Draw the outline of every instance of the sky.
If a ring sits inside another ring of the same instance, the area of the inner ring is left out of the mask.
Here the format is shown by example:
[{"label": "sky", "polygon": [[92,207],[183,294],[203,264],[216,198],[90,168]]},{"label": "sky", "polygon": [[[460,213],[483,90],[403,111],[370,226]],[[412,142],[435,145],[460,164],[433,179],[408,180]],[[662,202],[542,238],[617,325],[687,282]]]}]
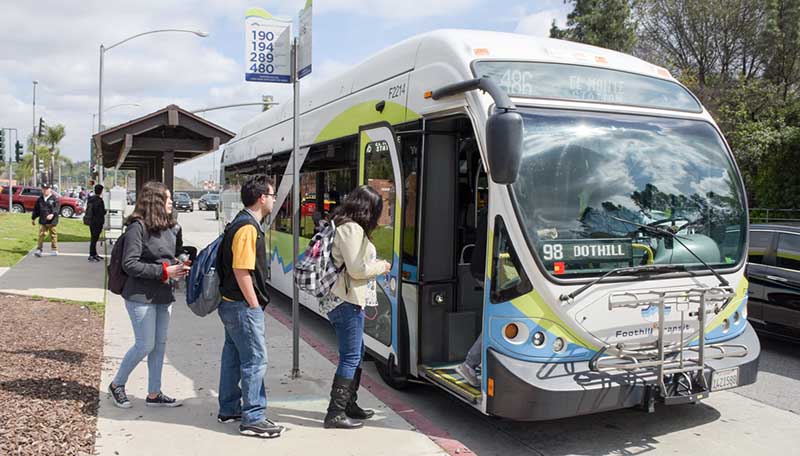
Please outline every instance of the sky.
[{"label": "sky", "polygon": [[[99,45],[109,46],[137,33],[158,29],[190,29],[209,33],[205,39],[186,33],[162,33],[140,37],[104,53],[103,123],[108,128],[175,103],[188,111],[214,106],[261,101],[262,95],[272,95],[277,103],[291,98],[291,85],[244,81],[244,12],[251,7],[260,7],[277,16],[296,17],[306,0],[134,0],[42,0],[34,1],[0,0],[0,127],[17,128],[23,144],[40,116],[49,125],[64,124],[67,134],[61,145],[61,152],[73,160],[88,160],[90,137],[98,125],[91,123],[98,106]],[[330,78],[388,46],[415,35],[442,28],[480,29],[547,36],[552,19],[562,26],[571,7],[560,0],[521,1],[517,0],[315,0],[313,22],[313,74],[301,80],[301,91]],[[203,117],[237,133],[245,123],[260,112],[260,106],[211,111]],[[211,178],[220,152],[177,166],[176,175],[193,181]],[[36,121],[33,117],[33,80],[39,81],[36,87]]]}]

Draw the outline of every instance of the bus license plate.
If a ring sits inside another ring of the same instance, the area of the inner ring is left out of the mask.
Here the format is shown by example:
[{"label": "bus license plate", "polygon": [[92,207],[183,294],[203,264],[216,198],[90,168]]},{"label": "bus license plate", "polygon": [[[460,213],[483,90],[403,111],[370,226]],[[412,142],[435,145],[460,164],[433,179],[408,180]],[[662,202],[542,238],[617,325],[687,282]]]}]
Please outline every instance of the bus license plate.
[{"label": "bus license plate", "polygon": [[715,371],[712,376],[711,389],[713,391],[717,391],[732,388],[738,386],[739,368],[728,369],[727,370]]}]

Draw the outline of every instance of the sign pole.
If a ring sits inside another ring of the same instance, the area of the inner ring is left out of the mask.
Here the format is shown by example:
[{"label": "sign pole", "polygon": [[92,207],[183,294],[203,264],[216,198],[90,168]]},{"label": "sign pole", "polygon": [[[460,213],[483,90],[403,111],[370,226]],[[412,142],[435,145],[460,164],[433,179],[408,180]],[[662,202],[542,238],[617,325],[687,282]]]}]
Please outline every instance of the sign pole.
[{"label": "sign pole", "polygon": [[[298,41],[295,37],[292,44],[291,57],[293,92],[293,146],[292,161],[293,193],[292,197],[293,209],[292,227],[293,231],[293,264],[297,264],[299,253],[300,196],[299,185],[299,176],[297,166],[297,158],[300,149],[299,144],[299,84],[297,63],[298,51]],[[299,291],[297,283],[293,281],[292,317],[293,327],[292,341],[293,352],[291,378],[295,379],[300,376],[299,367],[299,333],[300,329],[299,320]]]}]

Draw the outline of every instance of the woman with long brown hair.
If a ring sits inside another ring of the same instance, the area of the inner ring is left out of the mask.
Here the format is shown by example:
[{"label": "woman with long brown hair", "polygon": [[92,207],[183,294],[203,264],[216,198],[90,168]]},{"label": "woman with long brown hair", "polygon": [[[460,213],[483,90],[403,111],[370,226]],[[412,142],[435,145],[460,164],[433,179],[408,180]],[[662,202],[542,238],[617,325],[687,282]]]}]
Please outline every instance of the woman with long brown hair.
[{"label": "woman with long brown hair", "polygon": [[126,221],[122,267],[128,277],[122,293],[135,335],[135,343],[125,355],[114,379],[109,386],[109,391],[116,406],[129,409],[131,405],[125,391],[125,385],[131,372],[146,355],[148,367],[148,394],[145,401],[147,406],[176,407],[182,404],[161,392],[161,377],[172,304],[175,300],[172,280],[186,277],[190,267],[175,259],[181,247],[179,228],[172,215],[173,205],[169,189],[161,182],[148,182],[142,188],[137,198],[135,209]]},{"label": "woman with long brown hair", "polygon": [[374,411],[362,409],[356,402],[361,375],[361,364],[364,353],[363,333],[364,329],[364,306],[377,306],[376,277],[389,272],[390,264],[386,261],[377,259],[375,247],[371,240],[371,235],[378,225],[383,206],[382,197],[377,191],[365,184],[352,191],[342,206],[335,211],[333,220],[336,230],[332,248],[332,258],[337,267],[345,266],[323,307],[335,330],[339,347],[339,362],[333,381],[329,406],[324,422],[324,428],[352,429],[361,427],[364,423],[355,420],[369,419],[374,415]]}]

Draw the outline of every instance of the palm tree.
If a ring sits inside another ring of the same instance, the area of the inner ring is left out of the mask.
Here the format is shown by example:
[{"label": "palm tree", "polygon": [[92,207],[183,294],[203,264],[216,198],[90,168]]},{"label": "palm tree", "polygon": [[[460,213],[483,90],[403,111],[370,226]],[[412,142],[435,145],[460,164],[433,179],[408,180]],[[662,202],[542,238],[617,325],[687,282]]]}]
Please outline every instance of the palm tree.
[{"label": "palm tree", "polygon": [[20,183],[28,181],[32,178],[33,172],[33,154],[29,152],[29,153],[23,155],[22,159],[17,166],[16,171],[18,174],[18,180]]},{"label": "palm tree", "polygon": [[[49,147],[50,163],[50,174],[49,179],[52,184],[53,181],[55,164],[56,162],[61,163],[61,155],[58,146],[65,136],[65,128],[63,124],[58,124],[51,127],[47,126],[43,138],[45,142]],[[59,191],[61,187],[61,182],[59,182]]]}]

